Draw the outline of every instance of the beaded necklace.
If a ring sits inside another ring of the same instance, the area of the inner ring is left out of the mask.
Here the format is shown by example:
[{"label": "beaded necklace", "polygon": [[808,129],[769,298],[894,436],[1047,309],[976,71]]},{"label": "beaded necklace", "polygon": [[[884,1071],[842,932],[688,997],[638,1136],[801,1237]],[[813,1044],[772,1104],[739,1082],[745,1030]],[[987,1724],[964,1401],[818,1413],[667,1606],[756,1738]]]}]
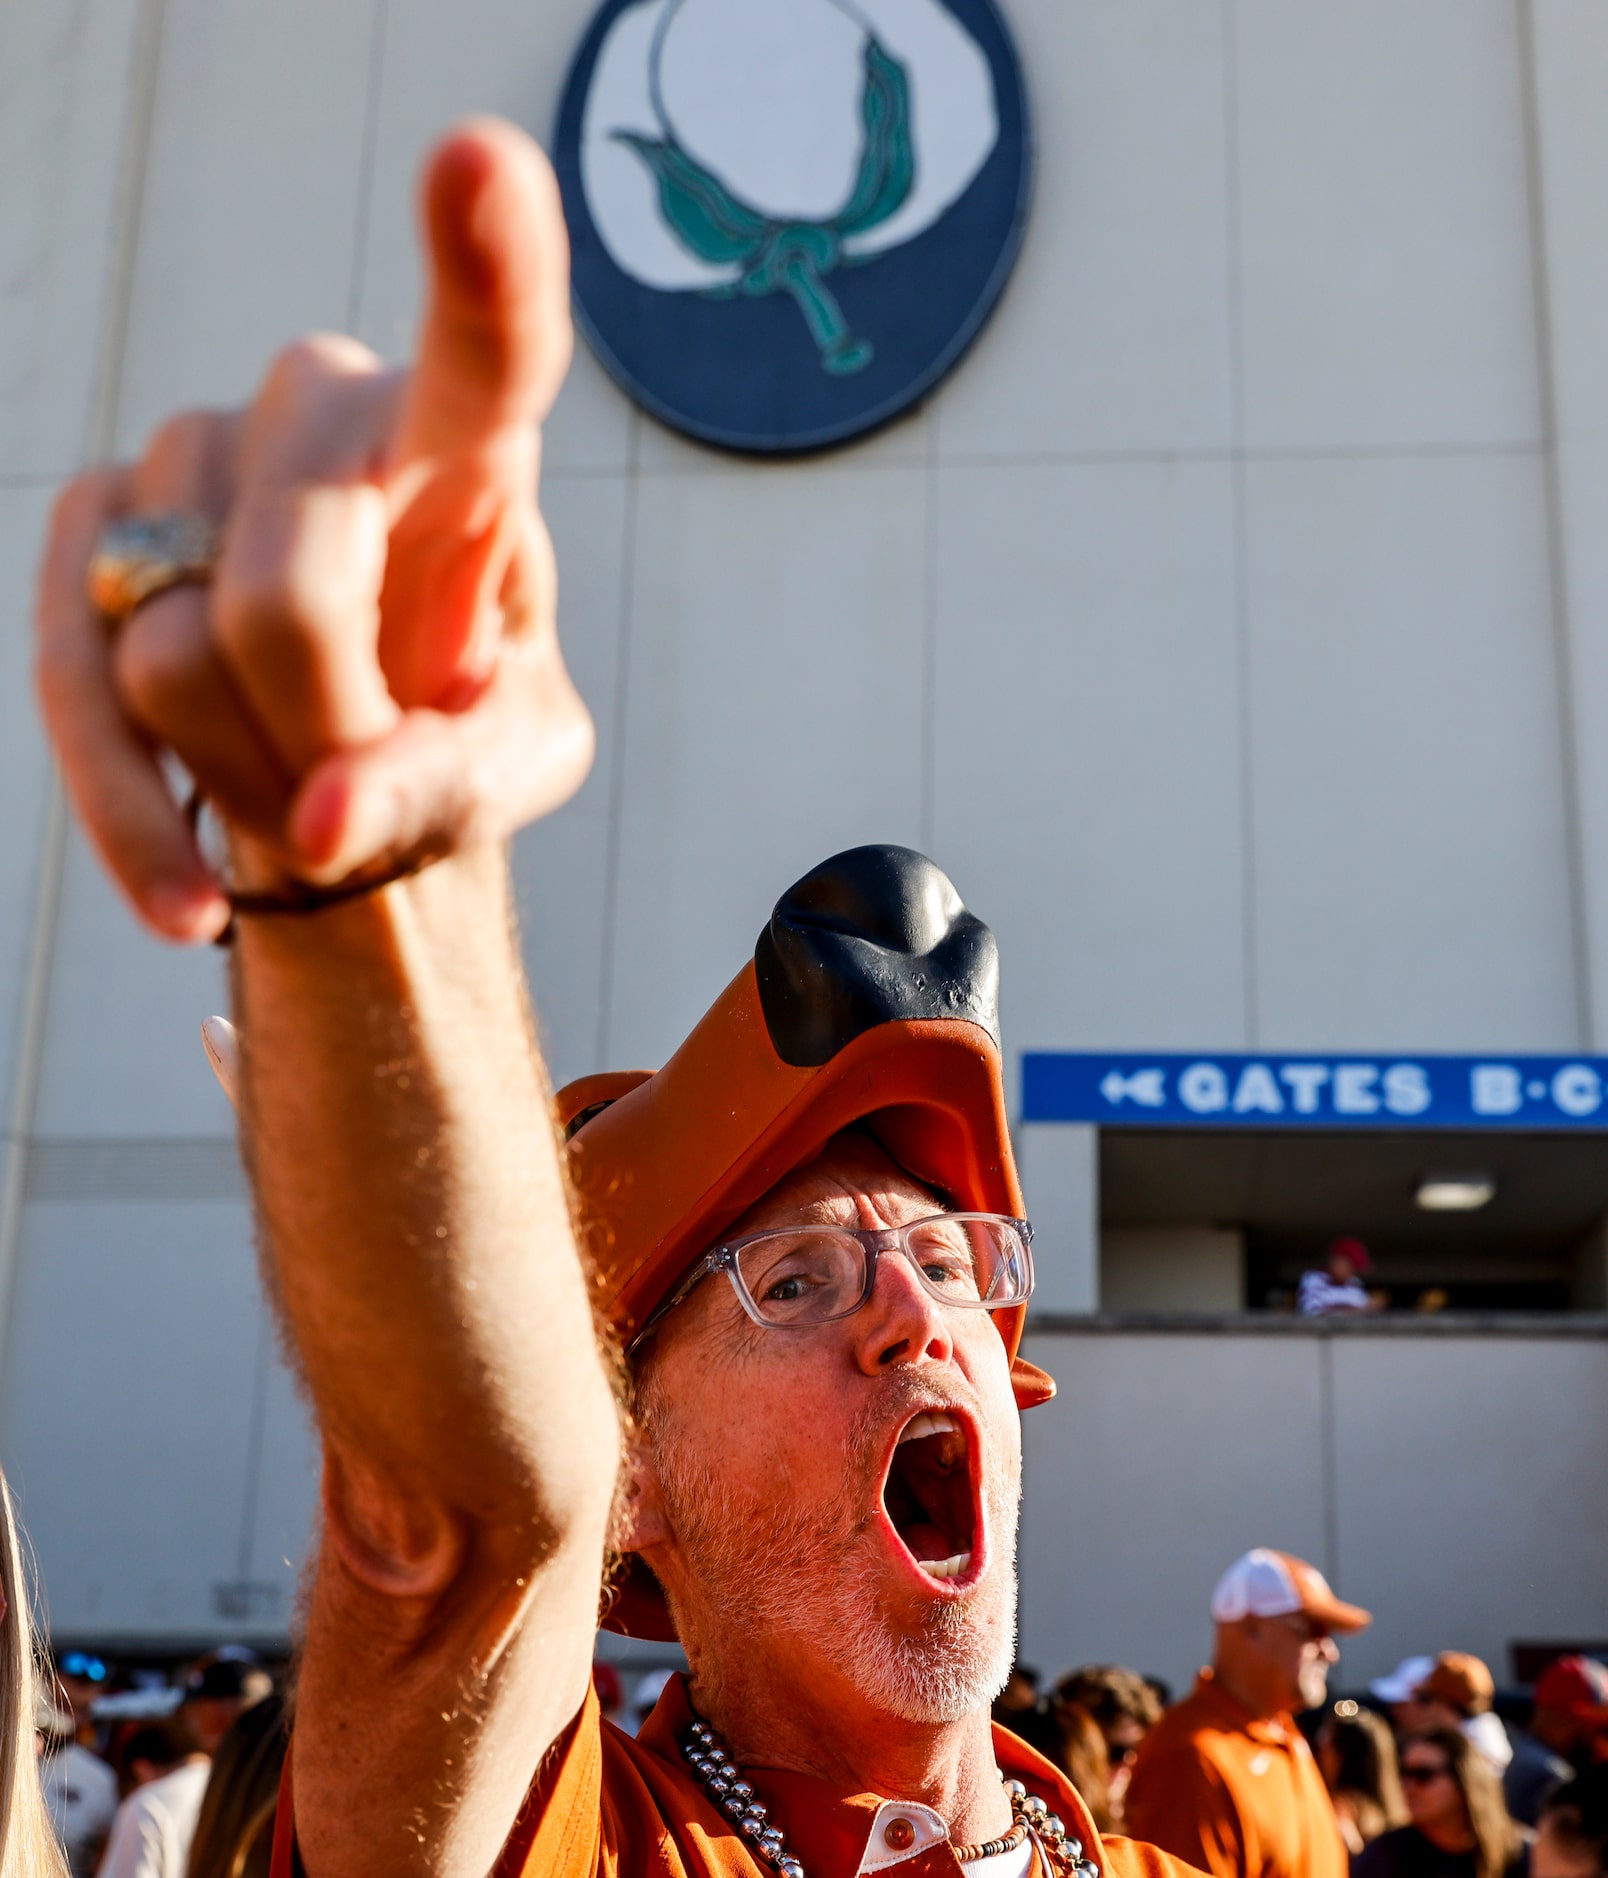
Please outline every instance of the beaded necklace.
[{"label": "beaded necklace", "polygon": [[[809,1878],[803,1863],[786,1849],[786,1834],[769,1820],[768,1812],[716,1733],[707,1723],[695,1717],[680,1737],[682,1757],[692,1773],[763,1860],[784,1878]],[[960,1861],[967,1863],[1013,1850],[1031,1835],[1051,1873],[1063,1878],[1099,1878],[1099,1868],[1084,1856],[1082,1841],[1067,1834],[1064,1824],[1041,1797],[1029,1793],[1022,1782],[1010,1778],[1003,1783],[1011,1805],[1014,1824],[1007,1833],[989,1841],[953,1848]]]}]

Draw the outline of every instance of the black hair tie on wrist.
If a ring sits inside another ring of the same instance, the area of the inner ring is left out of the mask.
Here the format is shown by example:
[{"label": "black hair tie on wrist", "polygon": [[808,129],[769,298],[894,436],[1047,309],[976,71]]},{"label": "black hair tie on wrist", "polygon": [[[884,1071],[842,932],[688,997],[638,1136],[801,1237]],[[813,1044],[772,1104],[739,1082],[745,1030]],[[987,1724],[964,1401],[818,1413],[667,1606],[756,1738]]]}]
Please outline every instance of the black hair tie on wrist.
[{"label": "black hair tie on wrist", "polygon": [[[417,874],[445,857],[448,849],[426,846],[375,874],[358,873],[325,888],[298,881],[276,890],[241,890],[225,885],[225,895],[232,913],[228,923],[212,942],[223,949],[234,945],[239,917],[270,917],[310,915],[371,894]],[[200,787],[193,787],[184,806],[185,819],[199,843],[200,821],[208,802]]]}]

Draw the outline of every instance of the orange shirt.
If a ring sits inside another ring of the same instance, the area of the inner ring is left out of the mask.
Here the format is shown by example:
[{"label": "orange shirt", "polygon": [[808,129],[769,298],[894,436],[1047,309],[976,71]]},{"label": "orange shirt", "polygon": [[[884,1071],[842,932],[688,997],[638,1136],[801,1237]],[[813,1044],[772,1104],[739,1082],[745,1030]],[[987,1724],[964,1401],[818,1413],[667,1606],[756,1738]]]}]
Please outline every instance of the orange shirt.
[{"label": "orange shirt", "polygon": [[1218,1686],[1209,1670],[1203,1670],[1191,1695],[1167,1712],[1140,1749],[1125,1800],[1126,1824],[1136,1834],[1220,1878],[1346,1878],[1349,1862],[1325,1784],[1310,1749],[1290,1716],[1258,1719]]},{"label": "orange shirt", "polygon": [[[594,1691],[544,1764],[493,1878],[777,1878],[774,1868],[759,1857],[684,1765],[679,1743],[692,1717],[681,1676],[673,1678],[636,1739],[602,1721]],[[961,1878],[966,1871],[947,1841],[932,1843],[895,1863],[885,1849],[868,1844],[883,1798],[839,1789],[812,1777],[757,1768],[745,1774],[786,1838],[786,1852],[802,1861],[808,1878],[854,1878],[869,1851],[882,1878]],[[996,1726],[993,1745],[999,1766],[1045,1800],[1106,1878],[1193,1878],[1177,1860],[1122,1838],[1100,1838],[1072,1786],[1026,1745]],[[301,1869],[293,1849],[293,1806],[288,1759],[275,1836],[273,1878],[290,1878]]]}]

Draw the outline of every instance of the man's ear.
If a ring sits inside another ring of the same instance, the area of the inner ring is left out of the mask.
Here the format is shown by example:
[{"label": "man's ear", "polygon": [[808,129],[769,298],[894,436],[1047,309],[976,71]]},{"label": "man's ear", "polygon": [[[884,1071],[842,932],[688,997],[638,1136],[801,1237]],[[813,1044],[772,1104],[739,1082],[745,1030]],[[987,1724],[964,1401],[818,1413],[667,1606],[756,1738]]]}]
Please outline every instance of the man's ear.
[{"label": "man's ear", "polygon": [[620,1551],[647,1553],[670,1542],[672,1531],[665,1508],[657,1467],[649,1446],[639,1430],[628,1443],[625,1459],[618,1530],[616,1543]]}]

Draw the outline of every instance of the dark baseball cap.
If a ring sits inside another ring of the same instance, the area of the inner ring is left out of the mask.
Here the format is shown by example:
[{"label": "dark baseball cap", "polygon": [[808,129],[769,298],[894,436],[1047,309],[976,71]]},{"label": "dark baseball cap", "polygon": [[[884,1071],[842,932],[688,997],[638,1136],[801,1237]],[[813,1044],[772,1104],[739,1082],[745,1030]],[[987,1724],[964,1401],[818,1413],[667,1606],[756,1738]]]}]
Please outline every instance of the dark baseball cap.
[{"label": "dark baseball cap", "polygon": [[208,1659],[191,1670],[184,1686],[184,1700],[228,1700],[262,1694],[268,1675],[258,1659],[237,1649]]}]

